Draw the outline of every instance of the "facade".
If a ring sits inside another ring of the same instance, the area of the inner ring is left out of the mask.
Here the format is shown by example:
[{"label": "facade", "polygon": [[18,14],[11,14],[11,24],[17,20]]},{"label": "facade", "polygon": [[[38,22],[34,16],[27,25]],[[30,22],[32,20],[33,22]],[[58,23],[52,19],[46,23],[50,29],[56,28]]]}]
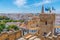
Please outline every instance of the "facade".
[{"label": "facade", "polygon": [[55,17],[55,31],[53,31],[57,34],[59,34],[60,32],[60,14],[56,14]]}]

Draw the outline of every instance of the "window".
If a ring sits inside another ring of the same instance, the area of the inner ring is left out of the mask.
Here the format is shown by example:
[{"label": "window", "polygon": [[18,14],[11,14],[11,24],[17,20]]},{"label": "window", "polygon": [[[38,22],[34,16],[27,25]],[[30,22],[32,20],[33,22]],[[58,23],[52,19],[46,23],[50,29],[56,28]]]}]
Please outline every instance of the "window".
[{"label": "window", "polygon": [[45,25],[47,25],[47,21],[46,20]]},{"label": "window", "polygon": [[33,34],[37,32],[37,30],[28,30],[30,31],[28,32]]},{"label": "window", "polygon": [[48,33],[44,32],[43,36],[46,36],[47,34]]}]

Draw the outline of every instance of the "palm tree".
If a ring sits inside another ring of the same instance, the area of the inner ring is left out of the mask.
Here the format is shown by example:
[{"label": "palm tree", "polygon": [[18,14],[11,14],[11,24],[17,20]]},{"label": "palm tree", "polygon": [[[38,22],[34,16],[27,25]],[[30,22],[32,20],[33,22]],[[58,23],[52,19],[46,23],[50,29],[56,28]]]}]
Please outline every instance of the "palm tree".
[{"label": "palm tree", "polygon": [[49,11],[51,14],[51,11],[55,11],[55,8],[53,6],[52,8],[48,7],[44,9],[46,10],[44,11]]},{"label": "palm tree", "polygon": [[52,9],[53,12],[56,10],[53,6]]},{"label": "palm tree", "polygon": [[44,11],[49,11],[51,14],[51,9],[52,8],[48,7],[44,9],[46,10]]}]

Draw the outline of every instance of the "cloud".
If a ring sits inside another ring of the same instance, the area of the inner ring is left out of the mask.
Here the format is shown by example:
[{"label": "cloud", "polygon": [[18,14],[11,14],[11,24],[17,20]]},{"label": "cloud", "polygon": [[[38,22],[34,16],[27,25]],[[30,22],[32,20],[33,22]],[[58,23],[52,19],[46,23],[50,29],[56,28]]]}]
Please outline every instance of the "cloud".
[{"label": "cloud", "polygon": [[29,5],[24,5],[27,4],[27,0],[15,0],[14,3],[16,6],[21,7],[21,6],[25,8],[37,7],[44,4],[47,4],[52,3],[57,1],[55,0],[43,0],[37,3],[36,3]]},{"label": "cloud", "polygon": [[33,6],[38,7],[45,4],[48,4],[57,2],[59,0],[43,0],[43,1],[36,3],[35,3],[29,6]]},{"label": "cloud", "polygon": [[23,6],[26,8],[37,7],[41,5],[46,4],[52,3],[52,0],[43,0],[43,1],[36,3],[29,5]]},{"label": "cloud", "polygon": [[26,0],[15,0],[14,3],[16,6],[21,7],[19,6],[24,6],[26,4]]},{"label": "cloud", "polygon": [[44,0],[41,2],[33,4],[35,6],[39,6],[44,4],[48,4],[58,2],[60,0]]},{"label": "cloud", "polygon": [[43,1],[38,3],[32,4],[35,6],[39,6],[44,4],[48,4],[52,2],[52,0],[45,0]]}]

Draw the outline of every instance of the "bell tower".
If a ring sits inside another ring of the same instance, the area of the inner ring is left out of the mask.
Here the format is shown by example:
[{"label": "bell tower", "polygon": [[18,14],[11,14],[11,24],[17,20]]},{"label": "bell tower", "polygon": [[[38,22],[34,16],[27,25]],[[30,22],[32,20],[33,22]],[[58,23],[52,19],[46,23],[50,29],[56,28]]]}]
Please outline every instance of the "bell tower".
[{"label": "bell tower", "polygon": [[42,5],[42,9],[41,12],[43,15],[44,11],[44,5]]}]

